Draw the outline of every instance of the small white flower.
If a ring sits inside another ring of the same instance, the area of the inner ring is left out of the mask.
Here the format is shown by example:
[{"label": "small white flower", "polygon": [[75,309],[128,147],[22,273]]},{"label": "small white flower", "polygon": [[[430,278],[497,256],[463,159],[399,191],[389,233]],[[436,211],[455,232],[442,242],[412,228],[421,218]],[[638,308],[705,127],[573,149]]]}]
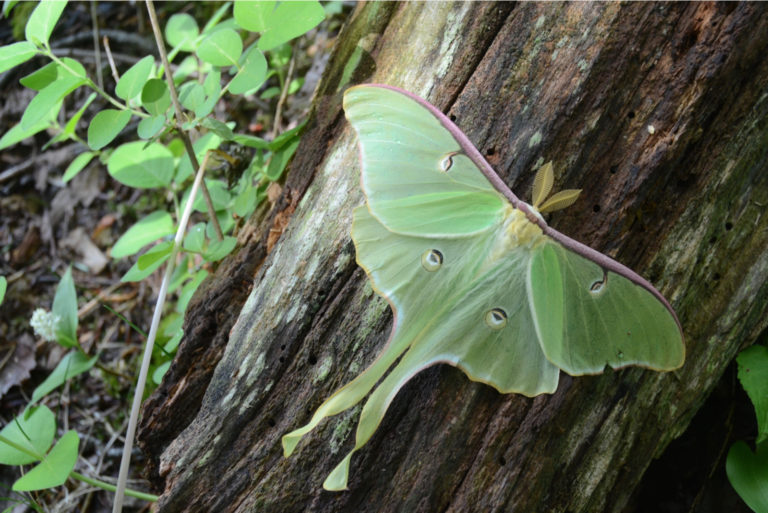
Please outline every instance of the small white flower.
[{"label": "small white flower", "polygon": [[51,342],[56,341],[56,327],[59,321],[59,316],[47,311],[42,308],[37,308],[33,313],[30,323],[36,334],[45,340]]}]

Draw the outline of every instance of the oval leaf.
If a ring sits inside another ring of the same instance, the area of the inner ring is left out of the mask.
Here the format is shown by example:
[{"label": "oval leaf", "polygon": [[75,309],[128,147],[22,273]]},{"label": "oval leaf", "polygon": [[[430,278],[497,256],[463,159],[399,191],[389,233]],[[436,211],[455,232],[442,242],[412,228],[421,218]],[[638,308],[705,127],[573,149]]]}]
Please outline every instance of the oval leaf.
[{"label": "oval leaf", "polygon": [[112,258],[120,258],[135,254],[144,246],[154,241],[166,236],[174,233],[174,227],[171,215],[164,211],[155,211],[137,222],[123,234],[113,247],[111,253]]},{"label": "oval leaf", "polygon": [[71,267],[69,267],[61,279],[57,287],[52,307],[52,313],[58,317],[56,333],[58,343],[66,347],[72,347],[77,345],[77,337],[76,333],[78,324],[77,311],[77,298],[74,283],[71,272]]},{"label": "oval leaf", "polygon": [[47,113],[38,121],[27,127],[23,127],[21,123],[15,125],[0,138],[0,150],[7,148],[45,129],[54,124],[62,105],[61,100],[53,105]]},{"label": "oval leaf", "polygon": [[98,356],[94,356],[90,358],[84,353],[78,350],[74,350],[64,356],[49,376],[33,391],[32,402],[36,402],[58,387],[65,383],[67,380],[91,369],[97,360]]},{"label": "oval leaf", "polygon": [[169,241],[157,245],[150,249],[143,255],[137,261],[121,279],[121,282],[138,281],[142,280],[154,272],[163,262],[169,258],[173,248],[173,242]]},{"label": "oval leaf", "polygon": [[164,114],[171,103],[169,90],[164,80],[160,79],[149,79],[142,89],[141,98],[142,105],[151,115],[156,116]]},{"label": "oval leaf", "polygon": [[186,13],[179,13],[171,16],[165,28],[165,35],[166,39],[171,46],[177,47],[181,50],[191,52],[195,50],[195,40],[199,35],[199,28],[194,18],[190,15]]},{"label": "oval leaf", "polygon": [[275,8],[276,1],[261,1],[257,2],[249,1],[240,1],[234,3],[233,13],[234,19],[240,27],[253,32],[265,32],[269,26],[269,20],[271,15]]},{"label": "oval leaf", "polygon": [[243,64],[238,72],[229,84],[229,91],[233,94],[242,94],[247,91],[259,88],[266,80],[267,72],[267,62],[262,52],[257,48],[253,48],[247,54]]},{"label": "oval leaf", "polygon": [[757,452],[753,453],[744,441],[738,441],[731,446],[726,459],[726,473],[731,484],[747,505],[755,512],[768,512],[768,446],[758,445]]},{"label": "oval leaf", "polygon": [[23,129],[28,129],[32,127],[49,113],[55,105],[76,88],[85,83],[85,79],[70,75],[65,77],[61,77],[44,88],[32,99],[25,110],[20,123]]},{"label": "oval leaf", "polygon": [[[4,427],[0,433],[3,437],[26,449],[30,453],[42,456],[47,452],[53,441],[56,430],[55,418],[53,413],[46,405],[39,405],[32,408],[22,413]],[[20,465],[29,464],[40,460],[30,454],[18,450],[0,442],[0,464],[11,465]]]},{"label": "oval leaf", "polygon": [[127,110],[106,109],[97,113],[92,120],[88,128],[87,136],[88,144],[93,150],[99,150],[111,142],[125,127],[131,119],[131,112]]},{"label": "oval leaf", "polygon": [[146,56],[137,62],[126,71],[119,80],[115,88],[115,93],[120,99],[127,100],[134,98],[140,94],[151,73],[154,60],[153,56]]},{"label": "oval leaf", "polygon": [[27,41],[23,41],[0,47],[0,73],[1,73],[22,63],[27,61],[37,53],[35,46],[31,43]]},{"label": "oval leaf", "polygon": [[189,229],[189,231],[184,238],[183,247],[186,251],[198,253],[202,252],[204,248],[205,238],[205,223],[197,223]]},{"label": "oval leaf", "polygon": [[76,176],[92,159],[97,153],[86,151],[77,156],[70,164],[65,171],[62,180],[65,184],[66,183]]},{"label": "oval leaf", "polygon": [[54,27],[66,6],[67,1],[42,1],[37,6],[30,16],[26,24],[25,32],[25,36],[28,41],[34,44],[43,46],[48,44],[49,39]]},{"label": "oval leaf", "polygon": [[284,1],[278,3],[274,10],[269,13],[265,21],[265,27],[258,42],[258,48],[264,51],[272,49],[288,41],[305,33],[319,24],[325,18],[325,13],[321,4],[317,0],[308,2],[292,2]]},{"label": "oval leaf", "polygon": [[203,254],[203,258],[207,261],[212,262],[217,261],[225,257],[233,250],[236,245],[237,241],[236,237],[226,236],[223,240],[211,242],[207,251]]},{"label": "oval leaf", "polygon": [[758,427],[757,444],[761,443],[768,438],[768,348],[761,345],[754,345],[741,352],[736,358],[738,366],[738,378],[754,406]]},{"label": "oval leaf", "polygon": [[137,134],[141,139],[148,140],[155,136],[162,131],[165,126],[166,119],[164,115],[158,115],[142,119],[138,124],[137,129]]},{"label": "oval leaf", "polygon": [[112,154],[107,162],[108,172],[118,181],[129,186],[139,188],[148,188],[166,186],[170,183],[173,173],[174,164],[171,152],[164,146],[157,143],[147,144],[141,140],[120,145]]},{"label": "oval leaf", "polygon": [[70,430],[62,436],[50,452],[40,463],[15,482],[12,488],[15,491],[27,491],[47,489],[63,484],[73,469],[78,458],[79,437],[74,430]]},{"label": "oval leaf", "polygon": [[236,66],[243,50],[242,41],[237,32],[232,29],[227,28],[214,32],[202,41],[197,50],[198,56],[204,61],[215,66]]}]

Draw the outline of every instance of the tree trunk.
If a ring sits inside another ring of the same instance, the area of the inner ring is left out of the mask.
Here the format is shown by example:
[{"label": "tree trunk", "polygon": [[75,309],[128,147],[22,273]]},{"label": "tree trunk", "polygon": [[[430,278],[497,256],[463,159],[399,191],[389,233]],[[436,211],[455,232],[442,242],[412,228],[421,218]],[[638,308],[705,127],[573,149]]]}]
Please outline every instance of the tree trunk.
[{"label": "tree trunk", "polygon": [[[280,200],[256,213],[241,238],[242,246],[199,291],[185,323],[187,336],[163,384],[145,405],[141,436],[154,482],[162,492],[159,511],[401,512],[426,511],[622,511],[647,466],[684,429],[738,350],[754,341],[767,324],[768,216],[762,216],[768,197],[767,151],[768,14],[763,3],[650,3],[371,3],[359,5],[343,30],[315,98],[309,126],[294,158]],[[516,194],[527,200],[534,171],[544,162],[553,160],[559,188],[584,188],[577,203],[550,219],[552,227],[621,261],[654,283],[676,308],[686,335],[687,359],[681,370],[665,374],[636,368],[574,379],[562,373],[557,393],[533,398],[501,394],[445,364],[423,371],[398,394],[373,439],[353,458],[348,492],[323,492],[320,483],[352,445],[358,410],[327,420],[303,440],[292,457],[283,458],[279,437],[307,422],[317,405],[372,362],[389,335],[392,315],[386,302],[374,294],[356,263],[349,232],[353,207],[362,203],[356,140],[341,111],[341,95],[349,85],[365,82],[387,83],[409,89],[450,114]]]}]

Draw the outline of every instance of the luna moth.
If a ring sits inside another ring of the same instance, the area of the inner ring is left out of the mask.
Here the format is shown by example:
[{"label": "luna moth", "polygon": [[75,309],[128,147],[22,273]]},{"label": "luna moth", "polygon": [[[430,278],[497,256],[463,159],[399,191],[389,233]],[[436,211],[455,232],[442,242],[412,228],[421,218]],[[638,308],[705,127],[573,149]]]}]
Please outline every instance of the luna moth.
[{"label": "luna moth", "polygon": [[418,372],[437,363],[448,363],[462,369],[470,379],[488,384],[502,393],[519,393],[530,397],[556,391],[560,370],[574,376],[601,373],[607,365],[615,369],[634,364],[663,372],[682,366],[685,352],[681,325],[669,303],[650,283],[620,263],[548,227],[540,212],[560,208],[572,202],[579,191],[564,191],[545,201],[552,184],[552,165],[544,165],[534,183],[533,205],[520,201],[503,182],[466,136],[437,108],[409,92],[387,85],[360,85],[346,90],[343,103],[346,116],[357,134],[361,158],[362,188],[367,202],[354,210],[352,229],[357,261],[367,274],[375,291],[389,302],[394,314],[392,331],[384,349],[367,369],[323,402],[306,425],[283,436],[282,441],[285,457],[291,455],[300,439],[326,418],[352,407],[370,393],[360,413],[355,445],[322,484],[328,490],[346,490],[351,456],[370,439],[398,391]]}]

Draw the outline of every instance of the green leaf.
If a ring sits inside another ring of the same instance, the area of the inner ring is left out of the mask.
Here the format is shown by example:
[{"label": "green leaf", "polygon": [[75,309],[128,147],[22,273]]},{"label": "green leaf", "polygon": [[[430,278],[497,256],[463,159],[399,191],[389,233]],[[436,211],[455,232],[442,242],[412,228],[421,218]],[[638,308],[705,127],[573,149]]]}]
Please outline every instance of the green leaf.
[{"label": "green leaf", "polygon": [[65,171],[62,180],[65,184],[73,178],[89,163],[96,154],[95,152],[86,151],[78,155],[70,164]]},{"label": "green leaf", "polygon": [[[221,143],[221,138],[212,132],[210,132],[197,139],[193,144],[193,148],[199,164],[201,164],[206,151],[217,148]],[[181,157],[176,177],[176,181],[180,183],[184,181],[188,177],[194,174],[198,170],[192,169],[192,165],[188,155],[186,153]]]},{"label": "green leaf", "polygon": [[[229,210],[226,209],[216,210],[216,217],[220,226],[222,233],[228,233],[234,228],[234,220]],[[206,224],[206,234],[209,240],[218,240],[218,236],[212,222],[208,221]],[[226,192],[227,188],[225,183],[219,182]],[[229,193],[227,191],[228,196],[229,198]],[[228,207],[228,202],[227,203],[227,209]]]},{"label": "green leaf", "polygon": [[264,32],[268,29],[270,17],[275,8],[276,1],[252,1],[240,0],[235,2],[233,10],[233,16],[238,25],[247,30],[254,32]]},{"label": "green leaf", "polygon": [[234,134],[231,129],[228,125],[214,118],[210,117],[202,118],[201,125],[217,135],[223,140],[231,140],[234,138]]},{"label": "green leaf", "polygon": [[[78,110],[70,119],[66,124],[63,130],[62,130],[47,142],[45,144],[42,148],[44,152],[50,146],[56,143],[70,139],[72,135],[74,135],[79,121],[87,108],[97,96],[96,92],[92,92],[83,104]],[[57,111],[61,107],[56,107]]]},{"label": "green leaf", "polygon": [[29,129],[34,126],[48,114],[58,102],[60,102],[67,95],[85,82],[84,78],[69,75],[59,78],[41,90],[29,103],[23,115],[20,123],[23,129]]},{"label": "green leaf", "polygon": [[141,99],[142,105],[151,115],[156,116],[164,114],[171,103],[169,90],[164,80],[160,79],[150,79],[145,84],[141,94]]},{"label": "green leaf", "polygon": [[[30,452],[41,457],[46,453],[51,446],[56,432],[56,425],[54,413],[45,404],[33,407],[17,416],[14,420],[10,421],[0,432],[0,436],[5,437],[16,444],[25,448]],[[11,465],[23,465],[32,463],[40,459],[0,442],[0,464]]]},{"label": "green leaf", "polygon": [[768,439],[768,348],[760,345],[754,345],[741,352],[736,359],[738,366],[738,377],[753,404],[757,418],[758,428],[757,445]]},{"label": "green leaf", "polygon": [[64,139],[66,136],[74,134],[78,123],[86,109],[93,101],[97,96],[96,92],[91,93],[87,99],[80,108],[65,125],[62,135]]},{"label": "green leaf", "polygon": [[[161,322],[158,331],[160,338],[164,338],[169,339],[177,334],[182,328],[184,319],[183,315],[179,314],[178,309],[174,309],[177,310],[166,314],[164,319]],[[193,276],[188,273],[184,273],[187,278]]]},{"label": "green leaf", "polygon": [[203,28],[202,33],[207,33],[219,24],[219,22],[227,12],[232,2],[225,2],[211,17]]},{"label": "green leaf", "polygon": [[195,50],[195,41],[199,34],[199,29],[196,21],[191,15],[184,13],[171,15],[165,27],[165,37],[168,43],[173,47],[177,47],[181,50],[191,52]]},{"label": "green leaf", "polygon": [[143,271],[153,266],[159,262],[165,261],[172,251],[173,245],[173,241],[166,241],[155,246],[154,248],[138,258],[137,263],[139,271]]},{"label": "green leaf", "polygon": [[177,66],[173,73],[174,84],[178,86],[188,77],[193,74],[198,74],[198,61],[196,57],[192,55],[187,55]]},{"label": "green leaf", "polygon": [[260,98],[265,99],[270,99],[279,95],[281,90],[278,87],[274,86],[273,87],[269,87],[266,89],[260,94]]},{"label": "green leaf", "polygon": [[106,109],[97,113],[92,120],[88,128],[87,135],[88,145],[94,150],[98,150],[104,147],[112,141],[125,127],[131,119],[131,112],[127,110]]},{"label": "green leaf", "polygon": [[135,254],[144,246],[156,240],[174,233],[174,226],[172,218],[168,212],[162,211],[155,211],[137,222],[126,231],[118,240],[112,248],[111,253],[112,258],[120,258]]},{"label": "green leaf", "polygon": [[[200,269],[195,274],[191,280],[187,281],[179,294],[176,306],[177,312],[183,314],[187,308],[188,304],[194,293],[202,282],[208,275],[208,271],[204,269]],[[180,320],[183,320],[183,316],[180,316]],[[167,347],[166,345],[166,350],[171,350]]]},{"label": "green leaf", "polygon": [[216,70],[209,73],[203,84],[203,88],[206,95],[206,100],[199,106],[195,110],[196,117],[201,118],[207,116],[213,109],[218,101],[219,95],[221,92],[221,73]]},{"label": "green leaf", "polygon": [[768,444],[758,444],[756,453],[752,452],[745,442],[738,441],[731,446],[727,456],[726,465],[726,472],[730,483],[747,505],[757,513],[768,513]]},{"label": "green leaf", "polygon": [[170,353],[175,352],[184,334],[183,330],[179,329],[177,333],[165,344],[163,348],[166,352]]},{"label": "green leaf", "polygon": [[160,115],[144,118],[138,123],[137,129],[137,133],[140,138],[146,140],[150,139],[162,131],[165,126],[166,119],[164,115]]},{"label": "green leaf", "polygon": [[288,95],[292,95],[296,93],[302,86],[304,83],[304,79],[305,78],[301,77],[292,80],[289,85],[288,91]]},{"label": "green leaf", "polygon": [[172,153],[164,146],[157,143],[152,143],[148,145],[142,141],[135,141],[119,146],[111,155],[107,163],[108,171],[116,180],[131,187],[142,188],[163,187],[169,185],[173,176],[174,163]]},{"label": "green leaf", "polygon": [[71,272],[71,267],[69,267],[61,279],[57,287],[52,307],[52,313],[58,317],[56,333],[58,343],[66,347],[73,347],[77,345],[77,337],[76,333],[78,324],[77,313],[77,298],[74,283]]},{"label": "green leaf", "polygon": [[179,99],[182,105],[185,108],[191,111],[196,111],[199,106],[205,102],[206,95],[202,85],[196,82],[188,82],[179,87]]},{"label": "green leaf", "polygon": [[56,62],[51,62],[20,79],[19,81],[22,85],[35,91],[39,91],[54,81],[59,77],[59,66]]},{"label": "green leaf", "polygon": [[268,149],[270,143],[264,139],[254,136],[246,134],[234,134],[233,140],[239,144],[250,147],[260,149]]},{"label": "green leaf", "polygon": [[288,162],[295,152],[300,141],[297,137],[293,141],[281,148],[278,152],[274,153],[264,174],[271,181],[277,181],[282,175]]},{"label": "green leaf", "polygon": [[126,101],[136,97],[140,94],[151,73],[154,62],[154,57],[150,55],[141,59],[128,69],[120,78],[115,88],[115,94],[120,98]]},{"label": "green leaf", "polygon": [[78,350],[74,350],[66,354],[52,372],[33,392],[32,398],[32,402],[36,402],[58,387],[65,383],[68,380],[91,369],[98,359],[98,355],[90,358],[84,353]]},{"label": "green leaf", "polygon": [[[211,199],[215,211],[220,211],[226,209],[231,199],[231,195],[227,188],[226,184],[220,180],[206,179],[205,182],[210,194]],[[193,204],[195,211],[203,213],[207,213],[207,206],[202,195],[198,193]],[[185,192],[181,204],[182,211],[188,199],[191,188],[191,185]]]},{"label": "green leaf", "polygon": [[235,19],[239,25],[248,30],[262,33],[258,43],[258,48],[264,51],[269,50],[305,33],[319,24],[325,18],[325,13],[321,4],[317,1],[301,2],[281,1],[272,10],[269,5],[275,2],[239,2],[235,4]]},{"label": "green leaf", "polygon": [[197,253],[201,253],[203,251],[205,242],[205,223],[200,222],[190,228],[187,234],[184,236],[183,247],[186,251]]},{"label": "green leaf", "polygon": [[139,259],[121,279],[121,282],[126,282],[141,281],[155,271],[163,262],[169,258],[172,251],[173,245],[173,241],[168,241],[154,246],[143,255]]},{"label": "green leaf", "polygon": [[60,78],[72,77],[83,78],[87,75],[83,67],[77,60],[67,58],[62,59],[63,66],[56,62],[51,62],[20,79],[20,83],[26,87],[38,91],[43,89]]},{"label": "green leaf", "polygon": [[175,292],[183,283],[186,280],[191,276],[190,271],[190,254],[181,251],[181,257],[172,274],[168,288],[168,292],[171,293]]},{"label": "green leaf", "polygon": [[25,32],[25,37],[29,42],[39,46],[43,46],[47,45],[51,34],[66,5],[65,1],[49,1],[40,2],[30,16],[27,22]]},{"label": "green leaf", "polygon": [[23,41],[0,47],[0,73],[12,68],[32,58],[37,52],[35,46],[29,42]]},{"label": "green leaf", "polygon": [[46,489],[61,485],[65,482],[70,473],[74,468],[78,457],[79,435],[73,430],[66,432],[41,462],[14,483],[12,489],[16,491],[29,491]]},{"label": "green leaf", "polygon": [[24,128],[21,123],[16,124],[0,138],[0,150],[10,147],[53,125],[58,114],[61,108],[62,102],[60,101],[53,105],[47,114],[41,119],[28,128]]},{"label": "green leaf", "polygon": [[263,84],[266,79],[267,73],[267,62],[262,52],[257,48],[252,48],[246,55],[241,67],[239,71],[231,81],[229,85],[229,91],[233,94],[242,94],[248,91],[258,89]]},{"label": "green leaf", "polygon": [[200,59],[215,66],[236,66],[243,49],[242,41],[238,33],[231,29],[222,29],[214,32],[204,39],[200,44],[197,50],[197,53]]},{"label": "green leaf", "polygon": [[160,365],[156,367],[152,374],[152,381],[157,385],[161,384],[162,378],[169,368],[172,362],[169,360]]},{"label": "green leaf", "polygon": [[2,13],[3,16],[8,17],[8,15],[11,10],[20,0],[3,0]]},{"label": "green leaf", "polygon": [[7,280],[5,276],[0,276],[0,305],[1,305],[4,299],[7,288]]},{"label": "green leaf", "polygon": [[251,215],[260,201],[258,189],[249,183],[236,197],[232,209],[234,214],[242,218],[245,218]]},{"label": "green leaf", "polygon": [[203,258],[207,261],[212,262],[217,261],[225,257],[233,250],[236,245],[237,241],[236,237],[226,236],[223,240],[219,241],[219,240],[212,241],[209,245],[208,251],[203,254]]},{"label": "green leaf", "polygon": [[292,143],[297,140],[306,125],[306,121],[305,121],[295,127],[280,134],[269,144],[269,149],[274,152],[278,151],[290,143]]}]

